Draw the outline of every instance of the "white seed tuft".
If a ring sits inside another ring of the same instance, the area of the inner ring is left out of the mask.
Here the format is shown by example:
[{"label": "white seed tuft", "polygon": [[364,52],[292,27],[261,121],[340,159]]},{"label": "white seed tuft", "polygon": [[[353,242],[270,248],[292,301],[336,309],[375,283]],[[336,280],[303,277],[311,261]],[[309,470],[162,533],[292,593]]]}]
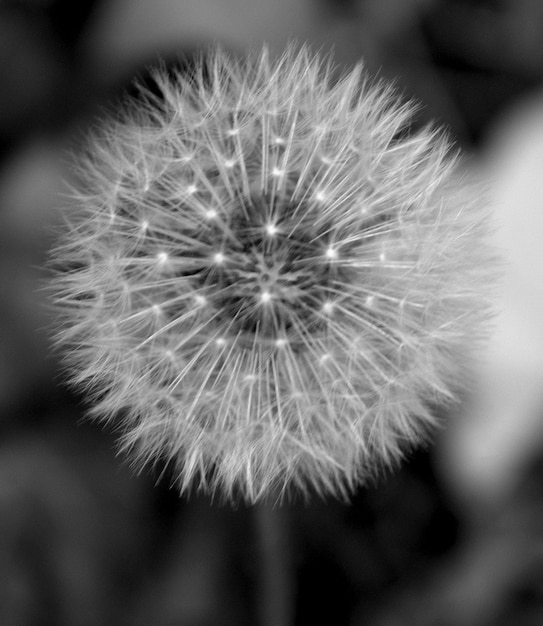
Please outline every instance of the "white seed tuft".
[{"label": "white seed tuft", "polygon": [[327,259],[334,260],[338,258],[338,253],[337,249],[332,246],[328,246],[325,252],[325,255]]},{"label": "white seed tuft", "polygon": [[432,408],[453,398],[467,372],[466,357],[473,350],[488,313],[483,288],[489,281],[489,264],[480,194],[460,179],[447,139],[430,129],[413,130],[412,107],[398,100],[391,87],[368,79],[358,67],[338,81],[331,64],[306,48],[291,47],[275,62],[266,50],[240,63],[218,50],[199,60],[191,77],[155,72],[159,93],[140,92],[139,100],[89,138],[87,157],[80,160],[80,188],[73,194],[66,232],[52,256],[59,269],[52,283],[59,314],[58,343],[64,347],[73,382],[94,390],[94,416],[119,422],[125,432],[122,444],[143,464],[165,459],[175,470],[181,492],[196,487],[254,501],[292,489],[344,495],[402,457],[436,422]]}]

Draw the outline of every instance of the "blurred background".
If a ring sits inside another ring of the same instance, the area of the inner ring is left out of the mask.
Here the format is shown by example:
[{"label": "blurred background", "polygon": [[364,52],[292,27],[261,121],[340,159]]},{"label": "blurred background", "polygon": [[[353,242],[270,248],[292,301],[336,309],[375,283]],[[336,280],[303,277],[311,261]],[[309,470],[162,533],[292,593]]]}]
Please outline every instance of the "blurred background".
[{"label": "blurred background", "polygon": [[199,626],[259,624],[259,546],[253,509],[218,505],[200,496],[182,500],[151,474],[136,475],[115,452],[115,432],[85,421],[83,400],[62,386],[57,358],[51,354],[47,333],[49,318],[42,291],[43,267],[59,216],[59,192],[67,150],[76,147],[89,124],[158,58],[188,60],[197,49],[216,41],[238,54],[266,42],[277,53],[293,38],[333,52],[337,63],[347,67],[363,58],[370,73],[393,79],[401,93],[421,101],[420,121],[434,120],[445,127],[467,156],[465,167],[486,181],[494,225],[493,236],[504,257],[504,279],[499,287],[491,340],[470,392],[453,414],[443,415],[443,425],[429,449],[412,454],[401,469],[358,491],[349,504],[332,501],[291,504],[280,511],[289,541],[282,589],[290,599],[291,624],[327,624],[357,626],[535,626],[543,624],[543,180],[543,3],[539,0],[78,0],[0,0],[0,623],[6,626],[176,625]]}]

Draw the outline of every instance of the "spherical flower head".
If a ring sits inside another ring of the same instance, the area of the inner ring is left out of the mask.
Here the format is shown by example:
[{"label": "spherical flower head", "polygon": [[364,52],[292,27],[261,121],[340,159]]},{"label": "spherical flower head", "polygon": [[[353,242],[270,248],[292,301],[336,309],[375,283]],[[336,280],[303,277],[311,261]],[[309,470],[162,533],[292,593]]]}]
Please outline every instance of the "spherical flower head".
[{"label": "spherical flower head", "polygon": [[78,163],[79,181],[71,194],[68,226],[53,256],[59,269],[52,283],[60,312],[58,342],[65,347],[72,382],[85,385],[93,394],[93,415],[116,422],[123,434],[122,444],[141,465],[163,461],[173,466],[180,491],[195,487],[229,496],[240,494],[250,502],[291,489],[342,495],[400,458],[436,422],[431,408],[453,398],[470,348],[481,327],[485,309],[480,291],[486,263],[479,197],[471,200],[457,177],[449,143],[431,128],[410,132],[414,106],[400,102],[389,86],[370,81],[359,67],[338,79],[330,63],[306,49],[290,47],[281,58],[271,61],[267,51],[237,62],[218,49],[201,58],[190,75],[157,69],[155,92],[141,92],[138,100],[96,129]]}]

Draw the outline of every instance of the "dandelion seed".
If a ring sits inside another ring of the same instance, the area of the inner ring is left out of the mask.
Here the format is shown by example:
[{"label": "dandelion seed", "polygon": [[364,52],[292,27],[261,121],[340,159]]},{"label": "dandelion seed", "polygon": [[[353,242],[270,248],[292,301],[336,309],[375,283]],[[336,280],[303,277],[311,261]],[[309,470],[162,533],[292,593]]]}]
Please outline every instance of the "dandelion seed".
[{"label": "dandelion seed", "polygon": [[328,259],[333,260],[334,260],[338,258],[338,254],[337,250],[334,247],[330,246],[326,249],[325,255]]},{"label": "dandelion seed", "polygon": [[[266,51],[238,63],[219,50],[204,58],[189,80],[157,71],[160,95],[141,92],[138,101],[88,139],[91,158],[81,161],[81,188],[73,194],[74,211],[67,214],[69,227],[51,256],[58,271],[51,282],[60,317],[57,342],[65,348],[72,381],[94,390],[93,415],[110,421],[122,413],[123,447],[143,464],[165,458],[175,468],[181,492],[193,486],[231,496],[236,492],[252,501],[291,489],[344,495],[393,463],[424,438],[435,421],[433,406],[452,400],[460,384],[488,314],[484,294],[490,272],[479,192],[460,180],[448,141],[433,130],[412,131],[410,106],[398,101],[390,86],[369,80],[358,67],[344,80],[336,80],[329,62],[292,46],[275,62]],[[151,272],[157,264],[169,272]],[[142,181],[150,186],[142,195]]]},{"label": "dandelion seed", "polygon": [[157,254],[157,260],[160,266],[161,265],[165,265],[168,261],[169,257],[168,253],[162,251]]}]

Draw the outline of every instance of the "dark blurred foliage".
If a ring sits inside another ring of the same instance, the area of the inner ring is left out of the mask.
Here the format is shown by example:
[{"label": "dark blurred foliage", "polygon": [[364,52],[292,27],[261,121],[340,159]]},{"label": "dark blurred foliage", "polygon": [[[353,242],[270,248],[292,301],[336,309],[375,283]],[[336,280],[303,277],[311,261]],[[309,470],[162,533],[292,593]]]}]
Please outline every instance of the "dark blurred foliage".
[{"label": "dark blurred foliage", "polygon": [[[57,358],[45,353],[47,342],[35,329],[46,324],[47,317],[39,312],[36,278],[25,271],[43,264],[50,235],[42,229],[52,200],[40,196],[35,169],[16,165],[35,137],[46,137],[50,155],[30,150],[42,177],[55,175],[41,165],[57,158],[57,143],[68,142],[72,130],[119,93],[119,85],[101,84],[83,73],[77,44],[98,2],[91,0],[3,0],[0,7],[0,289],[0,623],[7,626],[188,625],[255,624],[258,562],[252,509],[218,504],[201,497],[181,499],[169,487],[168,475],[157,485],[152,474],[137,476],[115,454],[115,432],[84,421],[82,401],[60,386]],[[291,582],[294,586],[296,623],[379,626],[535,626],[543,623],[543,484],[539,465],[527,468],[522,485],[501,508],[475,522],[452,505],[437,478],[431,451],[413,454],[401,469],[358,491],[350,503],[325,502],[295,503],[281,509],[289,528]],[[543,76],[543,4],[538,0],[448,0],[396,2],[401,21],[393,25],[395,3],[366,0],[315,0],[333,12],[381,25],[382,74],[397,75],[401,88],[423,100],[426,116],[445,122],[457,140],[473,149],[504,106],[541,83]],[[19,175],[15,189],[25,192],[37,184],[38,192],[25,201],[5,191]],[[390,13],[378,19],[381,6]],[[28,207],[39,198],[43,206]]]},{"label": "dark blurred foliage", "polygon": [[67,113],[73,112],[73,85],[77,70],[75,66],[74,49],[94,1],[71,2],[64,0],[3,0],[0,4],[0,83],[2,87],[2,95],[0,99],[0,157],[23,137],[32,131],[48,129],[63,122]]},{"label": "dark blurred foliage", "polygon": [[543,4],[538,0],[442,0],[435,3],[422,22],[427,48],[451,98],[462,115],[472,140],[479,140],[495,117],[509,104],[541,84],[543,76]]}]

